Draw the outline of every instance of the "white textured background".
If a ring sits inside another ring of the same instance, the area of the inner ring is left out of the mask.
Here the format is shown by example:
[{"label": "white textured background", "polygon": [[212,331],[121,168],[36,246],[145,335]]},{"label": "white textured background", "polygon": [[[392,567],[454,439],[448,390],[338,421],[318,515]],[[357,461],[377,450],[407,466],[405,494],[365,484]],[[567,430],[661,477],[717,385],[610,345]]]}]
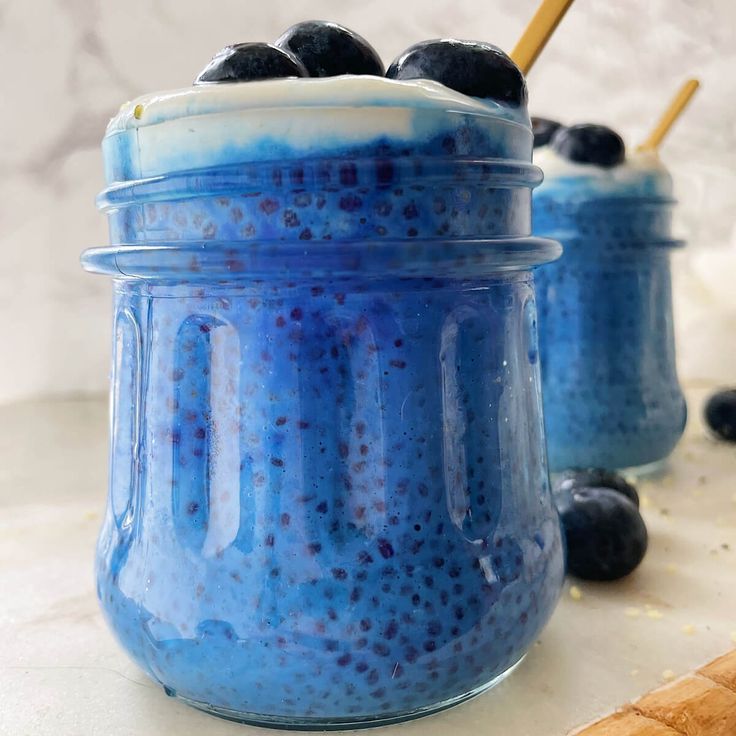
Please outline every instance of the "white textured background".
[{"label": "white textured background", "polygon": [[[103,0],[0,0],[0,229],[0,402],[41,394],[104,392],[108,373],[110,284],[103,278],[82,273],[77,258],[84,247],[106,243],[105,223],[94,207],[94,197],[102,183],[99,143],[106,122],[122,101],[150,90],[186,86],[220,46],[236,41],[272,39],[294,21],[319,17],[345,23],[368,38],[388,62],[413,41],[442,36],[483,39],[510,50],[537,6],[537,0],[267,0]],[[734,230],[736,187],[736,3],[732,0],[577,0],[530,76],[531,111],[570,122],[603,122],[619,130],[632,145],[641,139],[679,84],[687,76],[698,75],[705,85],[663,150],[663,158],[673,171],[680,200],[679,229],[691,241],[688,250],[677,258],[676,293],[681,375],[690,382],[712,379],[736,383],[736,241]]]}]

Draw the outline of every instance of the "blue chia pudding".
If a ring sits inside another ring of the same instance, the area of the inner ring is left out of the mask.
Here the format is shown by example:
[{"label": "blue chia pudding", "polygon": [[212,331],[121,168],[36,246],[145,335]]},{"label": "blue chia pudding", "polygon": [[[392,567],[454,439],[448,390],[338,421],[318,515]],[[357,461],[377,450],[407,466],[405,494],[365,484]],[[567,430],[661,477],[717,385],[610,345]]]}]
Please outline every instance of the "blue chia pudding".
[{"label": "blue chia pudding", "polygon": [[[538,270],[535,277],[538,298],[544,401],[550,467],[554,472],[573,467],[631,468],[661,461],[668,456],[683,433],[687,411],[676,373],[671,284],[670,251],[681,244],[671,236],[673,202],[671,178],[654,153],[637,153],[605,165],[568,159],[561,133],[556,133],[551,143],[535,150],[535,162],[545,170],[545,182],[534,195],[534,233],[558,239],[564,247],[563,258]],[[581,129],[601,126],[576,126]]]},{"label": "blue chia pudding", "polygon": [[560,530],[548,489],[532,267],[558,255],[558,245],[531,237],[531,189],[542,178],[531,162],[532,137],[526,109],[462,95],[436,82],[347,77],[261,81],[243,85],[208,85],[134,100],[111,122],[103,144],[108,185],[99,202],[109,217],[112,246],[86,252],[85,267],[115,277],[113,404],[110,496],[97,556],[98,595],[108,621],[127,653],[170,694],[224,717],[267,725],[314,727],[375,725],[418,715],[461,701],[494,683],[520,660],[552,613],[564,577]]}]

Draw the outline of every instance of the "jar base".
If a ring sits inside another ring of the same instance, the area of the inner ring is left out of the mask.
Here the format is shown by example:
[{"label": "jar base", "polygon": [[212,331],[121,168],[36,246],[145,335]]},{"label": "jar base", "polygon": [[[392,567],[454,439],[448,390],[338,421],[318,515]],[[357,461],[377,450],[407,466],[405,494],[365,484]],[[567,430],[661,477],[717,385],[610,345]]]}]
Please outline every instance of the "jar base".
[{"label": "jar base", "polygon": [[[634,466],[620,466],[612,468],[609,466],[600,466],[605,469],[610,470],[626,477],[630,477],[638,481],[661,479],[670,473],[670,458],[668,456],[661,459],[640,465]],[[569,468],[550,470],[550,477],[553,482],[564,474],[568,469],[572,469],[573,465]],[[599,467],[594,465],[590,465],[590,467]]]},{"label": "jar base", "polygon": [[337,718],[325,719],[317,717],[294,718],[238,711],[194,700],[180,695],[164,687],[167,694],[194,708],[227,720],[244,724],[267,728],[300,731],[309,731],[314,730],[331,731],[368,728],[391,725],[431,715],[458,705],[489,690],[501,682],[515,670],[524,659],[524,654],[519,660],[505,671],[488,682],[468,692],[441,702],[408,712],[400,712],[379,717]]},{"label": "jar base", "polygon": [[642,465],[617,469],[619,473],[625,476],[631,476],[639,480],[655,480],[663,477],[669,474],[670,470],[669,457],[667,457]]}]

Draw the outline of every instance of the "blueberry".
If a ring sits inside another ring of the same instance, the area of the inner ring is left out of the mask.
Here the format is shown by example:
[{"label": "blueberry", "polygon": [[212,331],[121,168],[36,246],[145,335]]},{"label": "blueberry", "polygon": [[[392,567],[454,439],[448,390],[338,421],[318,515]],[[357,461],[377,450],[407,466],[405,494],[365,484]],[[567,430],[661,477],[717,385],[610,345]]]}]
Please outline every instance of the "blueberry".
[{"label": "blueberry", "polygon": [[553,486],[553,490],[556,494],[563,493],[568,493],[578,488],[593,487],[607,488],[617,491],[625,496],[638,508],[639,504],[639,497],[636,489],[621,476],[616,473],[602,469],[589,468],[591,469],[575,469],[567,470],[558,477]]},{"label": "blueberry", "polygon": [[561,156],[578,163],[593,164],[606,168],[615,166],[623,162],[625,158],[625,145],[623,139],[613,130],[605,126],[590,124],[580,124],[568,127],[562,127],[554,133],[550,142],[551,147]]},{"label": "blueberry", "polygon": [[547,145],[556,131],[562,127],[561,123],[545,118],[532,116],[531,120],[534,137],[534,148],[536,148]]},{"label": "blueberry", "polygon": [[308,73],[302,62],[289,52],[274,45],[263,43],[242,43],[226,47],[216,54],[207,66],[195,80],[195,84],[210,82],[230,82],[249,81],[289,77],[306,77]]},{"label": "blueberry", "polygon": [[276,42],[277,46],[289,51],[302,62],[311,77],[331,77],[346,74],[383,76],[384,66],[378,54],[367,41],[357,34],[341,25],[324,21],[305,21],[289,28]]},{"label": "blueberry", "polygon": [[726,389],[716,393],[709,398],[705,407],[705,419],[708,425],[717,436],[729,442],[736,442],[736,389]]},{"label": "blueberry", "polygon": [[636,507],[619,492],[608,488],[580,488],[557,497],[559,511],[567,548],[567,567],[569,573],[583,579],[605,581],[618,579],[632,572],[644,557],[647,547],[648,536],[644,522]]},{"label": "blueberry", "polygon": [[500,49],[488,43],[445,39],[424,41],[414,45],[402,53],[391,65],[386,74],[388,78],[403,80],[421,78],[435,80],[456,91],[473,97],[493,99],[513,107],[525,106],[527,101],[527,91],[524,76],[511,59]]}]

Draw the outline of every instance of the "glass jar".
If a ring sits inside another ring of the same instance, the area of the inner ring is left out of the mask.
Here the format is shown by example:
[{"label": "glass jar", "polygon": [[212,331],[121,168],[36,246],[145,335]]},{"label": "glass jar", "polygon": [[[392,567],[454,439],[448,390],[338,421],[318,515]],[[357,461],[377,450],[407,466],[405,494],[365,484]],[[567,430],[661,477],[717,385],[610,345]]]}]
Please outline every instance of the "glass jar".
[{"label": "glass jar", "polygon": [[544,403],[550,467],[554,472],[576,467],[623,469],[650,465],[667,458],[683,433],[687,415],[685,401],[677,378],[673,326],[670,250],[682,244],[671,237],[672,198],[654,193],[626,196],[619,193],[597,193],[583,180],[545,185],[534,197],[534,232],[561,240],[565,255],[557,262],[543,267],[536,275],[539,311]]},{"label": "glass jar", "polygon": [[[222,717],[264,725],[323,728],[377,725],[422,715],[462,701],[494,684],[522,658],[553,611],[564,576],[560,529],[549,491],[540,392],[532,267],[559,255],[558,243],[529,237],[531,189],[542,177],[529,162],[447,154],[446,140],[436,155],[381,150],[381,155],[235,163],[138,179],[130,165],[108,169],[114,183],[99,200],[109,217],[112,245],[85,253],[85,268],[114,276],[115,297],[110,494],[97,555],[98,593],[108,622],[131,657],[171,695]],[[529,128],[512,127],[530,153]]]}]

